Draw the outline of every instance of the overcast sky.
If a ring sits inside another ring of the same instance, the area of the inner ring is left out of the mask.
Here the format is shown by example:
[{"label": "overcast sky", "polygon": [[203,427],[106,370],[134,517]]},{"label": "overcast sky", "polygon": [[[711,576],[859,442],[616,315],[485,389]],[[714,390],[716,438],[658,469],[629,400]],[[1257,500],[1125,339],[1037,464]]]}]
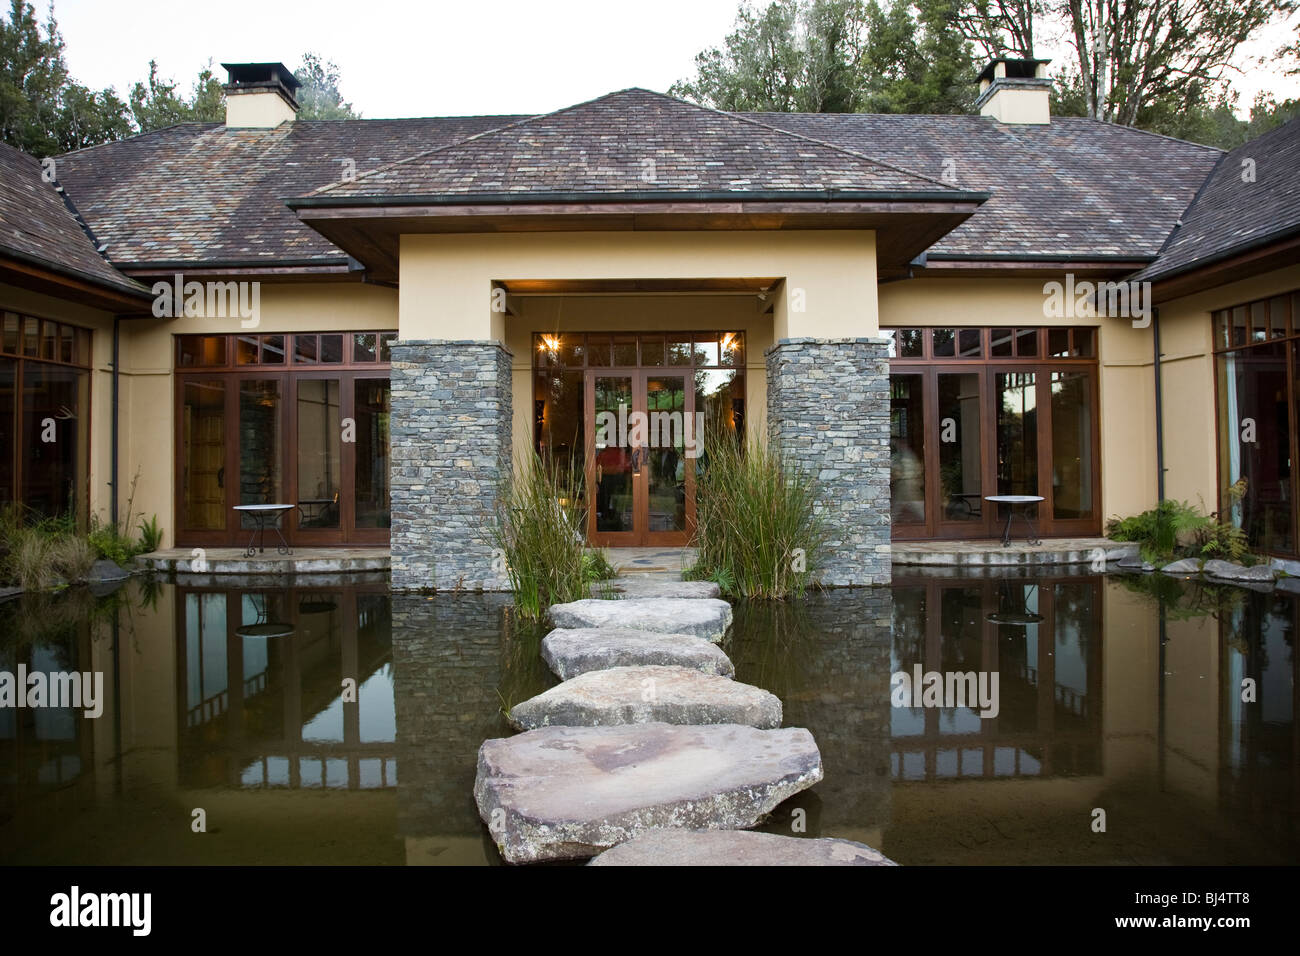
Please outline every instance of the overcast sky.
[{"label": "overcast sky", "polygon": [[[56,0],[55,13],[66,42],[68,63],[73,77],[95,89],[113,85],[124,98],[132,83],[146,76],[148,60],[157,59],[162,76],[177,79],[186,92],[204,63],[283,61],[293,70],[307,50],[339,64],[344,95],[366,118],[546,112],[635,85],[664,92],[677,79],[692,75],[695,53],[720,43],[733,25],[738,0],[434,0],[413,3],[396,0],[312,0],[290,3],[267,0],[232,0],[200,5],[189,0]],[[1257,90],[1266,89],[1282,98],[1300,96],[1300,77],[1283,79],[1254,72],[1234,82],[1247,109]],[[1284,29],[1254,45],[1254,51],[1273,51],[1286,39]],[[42,13],[49,0],[34,0]],[[1059,57],[1062,50],[1039,53]]]}]

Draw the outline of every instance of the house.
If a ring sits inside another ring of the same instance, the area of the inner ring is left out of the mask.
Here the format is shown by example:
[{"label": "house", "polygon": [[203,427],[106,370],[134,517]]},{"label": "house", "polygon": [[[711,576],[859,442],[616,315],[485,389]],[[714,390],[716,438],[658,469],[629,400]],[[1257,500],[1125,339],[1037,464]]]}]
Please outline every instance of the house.
[{"label": "house", "polygon": [[[1282,559],[1296,556],[1293,386],[1300,312],[1300,124],[1290,123],[1231,153],[1081,118],[1051,116],[1043,61],[996,60],[980,76],[979,116],[729,114],[632,88],[545,115],[311,122],[295,120],[297,82],[281,64],[230,64],[225,124],[185,124],[65,155],[45,166],[7,150],[0,199],[0,307],[4,312],[0,415],[14,431],[0,493],[46,509],[119,510],[134,479],[136,509],[158,514],[170,546],[242,545],[248,528],[231,508],[240,503],[289,502],[286,533],[294,545],[391,544],[394,588],[501,587],[489,529],[495,495],[513,457],[530,447],[583,465],[591,495],[588,538],[602,545],[685,544],[692,530],[700,458],[690,453],[696,423],[772,436],[825,482],[836,535],[824,560],[829,584],[888,582],[891,538],[993,538],[1003,518],[986,495],[1037,494],[1040,531],[1051,536],[1098,535],[1106,518],[1151,508],[1162,494],[1216,507],[1227,486],[1244,475],[1248,492],[1233,510],[1259,548]],[[56,451],[40,441],[53,419]]]}]

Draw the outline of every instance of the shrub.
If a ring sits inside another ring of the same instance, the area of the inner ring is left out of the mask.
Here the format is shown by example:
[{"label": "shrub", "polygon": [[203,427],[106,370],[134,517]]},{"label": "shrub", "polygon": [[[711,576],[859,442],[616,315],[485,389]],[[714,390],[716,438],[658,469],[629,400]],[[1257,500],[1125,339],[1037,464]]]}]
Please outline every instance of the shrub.
[{"label": "shrub", "polygon": [[138,526],[140,537],[137,547],[139,553],[150,553],[158,550],[161,545],[162,537],[162,530],[159,526],[157,516],[153,514],[148,521],[141,520]]},{"label": "shrub", "polygon": [[1137,543],[1143,560],[1153,564],[1164,563],[1172,559],[1179,544],[1179,536],[1202,533],[1214,521],[1185,502],[1165,500],[1155,508],[1127,518],[1113,518],[1106,524],[1106,533],[1112,540]]},{"label": "shrub", "polygon": [[514,596],[515,607],[524,619],[539,620],[551,604],[578,600],[586,596],[588,563],[584,557],[582,478],[580,470],[540,458],[530,452],[524,455],[517,472],[511,475],[499,495],[493,538],[506,560],[506,571]]},{"label": "shrub", "polygon": [[714,580],[724,593],[743,597],[778,599],[805,590],[815,578],[818,558],[827,536],[825,523],[816,505],[822,489],[815,476],[786,459],[777,448],[752,437],[742,442],[725,428],[707,429],[704,455],[698,459],[697,526],[693,543],[698,549],[698,559],[683,577]]},{"label": "shrub", "polygon": [[603,549],[592,549],[585,552],[582,559],[583,575],[584,581],[591,583],[608,580],[617,576],[617,569],[609,562],[607,554]]},{"label": "shrub", "polygon": [[49,543],[48,560],[55,572],[70,582],[84,580],[95,560],[95,553],[86,539],[76,536],[69,536],[52,539]]}]

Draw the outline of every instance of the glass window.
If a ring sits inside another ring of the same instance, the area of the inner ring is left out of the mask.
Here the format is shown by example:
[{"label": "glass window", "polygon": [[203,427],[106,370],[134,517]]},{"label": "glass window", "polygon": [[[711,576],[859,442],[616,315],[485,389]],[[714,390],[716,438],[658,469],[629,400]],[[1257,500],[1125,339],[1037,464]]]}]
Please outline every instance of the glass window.
[{"label": "glass window", "polygon": [[23,354],[32,357],[37,357],[39,350],[39,320],[31,317],[25,317],[23,325]]},{"label": "glass window", "polygon": [[1017,329],[1015,342],[1016,348],[1016,355],[1020,357],[1035,357],[1039,356],[1038,329]]},{"label": "glass window", "polygon": [[377,337],[375,333],[358,333],[353,336],[353,362],[373,362],[377,356]]},{"label": "glass window", "polygon": [[260,363],[266,365],[280,365],[285,363],[285,335],[266,335],[261,337],[261,350]]},{"label": "glass window", "polygon": [[359,528],[386,528],[390,526],[389,496],[389,479],[390,381],[385,379],[354,379],[355,463],[354,487],[355,513],[355,526]]},{"label": "glass window", "polygon": [[1090,371],[1055,371],[1051,373],[1051,392],[1053,516],[1058,519],[1085,519],[1095,516],[1092,451],[1093,445],[1093,379]]},{"label": "glass window", "polygon": [[637,339],[635,335],[619,334],[613,336],[613,365],[618,366],[634,366],[638,365],[637,350]]},{"label": "glass window", "polygon": [[933,345],[933,356],[937,358],[942,357],[953,357],[955,353],[955,341],[956,335],[954,329],[934,329],[932,333]]},{"label": "glass window", "polygon": [[689,335],[668,336],[666,348],[667,364],[671,366],[690,366],[692,362],[692,355],[691,340]]},{"label": "glass window", "polygon": [[196,530],[218,530],[226,528],[225,491],[225,382],[219,378],[199,381],[185,381],[182,386],[181,428],[182,432],[182,463],[180,521],[183,528]]},{"label": "glass window", "polygon": [[705,335],[697,334],[694,338],[695,364],[699,366],[719,366],[720,358],[718,338],[716,334],[709,334]]},{"label": "glass window", "polygon": [[19,338],[20,320],[17,314],[6,311],[3,315],[3,337],[2,341],[3,351],[12,354],[16,354],[20,351],[19,346]]},{"label": "glass window", "polygon": [[297,383],[297,503],[302,513],[299,528],[338,528],[340,519],[339,499],[341,471],[340,460],[341,433],[340,410],[340,381],[336,379],[300,379]]},{"label": "glass window", "polygon": [[1247,344],[1248,333],[1247,310],[1245,306],[1234,307],[1231,316],[1232,336],[1231,343],[1234,347]]},{"label": "glass window", "polygon": [[1077,327],[1072,330],[1072,357],[1090,358],[1095,357],[1096,329],[1089,327]]},{"label": "glass window", "polygon": [[391,348],[397,337],[397,333],[380,333],[380,344],[379,361],[385,363],[391,362]]},{"label": "glass window", "polygon": [[890,376],[890,440],[891,462],[890,501],[892,521],[897,525],[920,524],[925,522],[924,376],[916,373],[895,373]]},{"label": "glass window", "polygon": [[1048,356],[1053,357],[1068,357],[1070,353],[1069,328],[1048,328]]},{"label": "glass window", "polygon": [[41,323],[42,332],[40,357],[49,360],[54,360],[57,356],[57,324],[48,320]]},{"label": "glass window", "polygon": [[1013,355],[1013,330],[1004,328],[993,328],[990,333],[990,349],[993,357],[1009,357]]},{"label": "glass window", "polygon": [[[240,504],[262,504],[283,503],[281,451],[283,447],[280,378],[246,378],[239,383],[239,429],[238,433],[239,479],[238,498]],[[256,527],[256,521],[246,514],[240,514],[241,526],[247,528]]]},{"label": "glass window", "polygon": [[665,364],[665,339],[661,336],[646,336],[641,339],[641,364],[645,366],[661,366]]},{"label": "glass window", "polygon": [[76,362],[75,341],[75,333],[73,328],[62,324],[59,328],[59,344],[58,357],[60,361],[70,364]]},{"label": "glass window", "polygon": [[226,336],[181,336],[180,341],[180,366],[185,367],[207,367],[224,366],[226,362]]},{"label": "glass window", "polygon": [[964,329],[959,332],[958,343],[958,353],[961,358],[979,358],[982,353],[981,340],[982,334],[980,329]]},{"label": "glass window", "polygon": [[[997,495],[1038,495],[1037,449],[1038,427],[1036,400],[1036,387],[1037,377],[1035,372],[1005,372],[995,374],[995,394],[997,453]],[[1030,505],[1027,510],[1033,515],[1035,506]]]},{"label": "glass window", "polygon": [[315,363],[317,359],[317,337],[313,335],[296,335],[292,337],[294,342],[294,363]]},{"label": "glass window", "polygon": [[897,345],[900,358],[922,358],[924,353],[924,330],[917,328],[906,328],[897,330]]},{"label": "glass window", "polygon": [[612,354],[609,334],[591,334],[587,336],[588,364],[592,366],[609,367],[612,363]]},{"label": "glass window", "polygon": [[1287,298],[1283,296],[1276,296],[1269,300],[1270,333],[1273,338],[1285,337],[1288,333],[1287,320]]},{"label": "glass window", "polygon": [[243,335],[237,337],[236,344],[236,365],[256,365],[259,360],[259,340],[257,336]]},{"label": "glass window", "polygon": [[943,374],[937,375],[939,430],[939,463],[940,503],[943,521],[973,521],[983,519],[981,444],[980,435],[980,373]]},{"label": "glass window", "polygon": [[321,363],[330,364],[340,364],[343,360],[343,336],[339,334],[324,334],[319,337],[320,341],[320,350],[319,359]]},{"label": "glass window", "polygon": [[[1242,351],[1227,353],[1216,358],[1219,392],[1219,441],[1220,483],[1223,502],[1234,524],[1245,529],[1252,547],[1266,551],[1293,553],[1292,514],[1290,499],[1289,403],[1287,399],[1287,345],[1274,343]],[[1234,502],[1226,490],[1245,478],[1244,495]]]},{"label": "glass window", "polygon": [[744,364],[744,341],[743,334],[734,332],[722,334],[720,346],[721,354],[720,361],[723,366],[740,366]]}]

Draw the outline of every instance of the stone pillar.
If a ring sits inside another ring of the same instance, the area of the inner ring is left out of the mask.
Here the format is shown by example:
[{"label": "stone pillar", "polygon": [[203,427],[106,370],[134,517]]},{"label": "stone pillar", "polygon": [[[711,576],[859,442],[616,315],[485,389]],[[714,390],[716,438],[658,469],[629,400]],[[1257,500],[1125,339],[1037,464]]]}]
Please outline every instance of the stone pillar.
[{"label": "stone pillar", "polygon": [[817,475],[826,492],[821,504],[830,537],[819,562],[823,586],[858,586],[889,583],[891,576],[889,401],[888,341],[881,338],[816,339],[794,338],[780,340],[766,352],[768,433],[784,454]]},{"label": "stone pillar", "polygon": [[507,585],[503,576],[494,571],[492,529],[497,495],[511,465],[512,396],[510,351],[497,341],[398,341],[392,345],[391,396],[391,515],[392,589],[499,590]]}]

